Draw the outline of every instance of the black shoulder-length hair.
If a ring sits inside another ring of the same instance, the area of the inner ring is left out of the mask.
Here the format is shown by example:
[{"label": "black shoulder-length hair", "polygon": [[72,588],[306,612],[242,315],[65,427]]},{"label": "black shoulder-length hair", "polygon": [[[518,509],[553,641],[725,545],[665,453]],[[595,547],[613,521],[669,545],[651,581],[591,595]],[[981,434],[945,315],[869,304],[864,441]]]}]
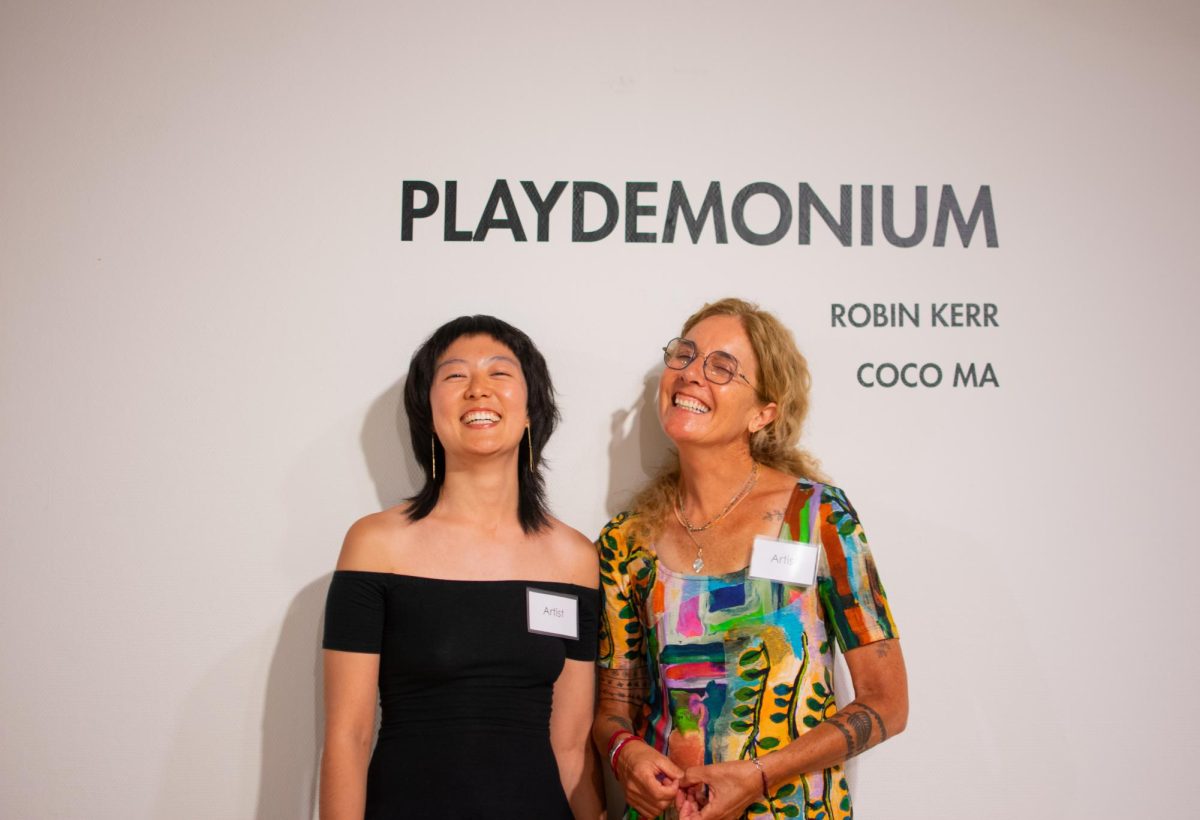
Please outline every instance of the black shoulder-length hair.
[{"label": "black shoulder-length hair", "polygon": [[[489,315],[459,316],[439,327],[412,356],[404,391],[404,404],[409,424],[414,454],[425,474],[425,484],[418,493],[408,499],[407,517],[411,520],[419,520],[429,515],[438,500],[445,475],[445,452],[435,435],[430,402],[430,391],[437,360],[454,341],[463,336],[486,335],[507,346],[516,355],[527,386],[527,411],[530,421],[530,436],[522,436],[518,461],[518,517],[523,530],[526,534],[541,531],[550,524],[543,477],[539,470],[544,449],[560,418],[554,398],[554,390],[544,357],[526,334],[508,323]],[[434,477],[431,461],[435,447],[440,468]],[[531,437],[533,445],[532,462],[528,450]]]}]

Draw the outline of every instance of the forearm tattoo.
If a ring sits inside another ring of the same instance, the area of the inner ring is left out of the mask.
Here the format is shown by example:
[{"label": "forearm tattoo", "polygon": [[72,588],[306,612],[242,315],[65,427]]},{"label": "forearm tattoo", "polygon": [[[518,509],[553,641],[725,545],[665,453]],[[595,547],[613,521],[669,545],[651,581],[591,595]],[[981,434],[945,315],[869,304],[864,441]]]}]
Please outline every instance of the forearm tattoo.
[{"label": "forearm tattoo", "polygon": [[599,670],[599,699],[632,704],[639,706],[644,702],[648,689],[648,675],[645,667],[638,666]]},{"label": "forearm tattoo", "polygon": [[838,714],[831,718],[826,720],[825,723],[837,729],[843,736],[845,741],[847,750],[846,757],[849,758],[858,753],[855,750],[855,742],[854,738],[851,734],[841,723],[842,714]]},{"label": "forearm tattoo", "polygon": [[[825,721],[841,733],[846,743],[847,751],[846,758],[853,757],[886,739],[888,733],[883,720],[879,713],[867,704],[855,702],[851,704],[844,710]],[[878,723],[879,733],[875,735],[873,723]]]},{"label": "forearm tattoo", "polygon": [[877,711],[865,703],[857,703],[856,705],[869,712],[871,716],[875,718],[880,730],[880,737],[878,742],[882,742],[886,740],[888,736],[887,728],[882,718]]},{"label": "forearm tattoo", "polygon": [[629,719],[621,716],[610,715],[606,717],[607,721],[618,729],[622,729],[631,732],[635,731],[634,730],[632,723]]}]

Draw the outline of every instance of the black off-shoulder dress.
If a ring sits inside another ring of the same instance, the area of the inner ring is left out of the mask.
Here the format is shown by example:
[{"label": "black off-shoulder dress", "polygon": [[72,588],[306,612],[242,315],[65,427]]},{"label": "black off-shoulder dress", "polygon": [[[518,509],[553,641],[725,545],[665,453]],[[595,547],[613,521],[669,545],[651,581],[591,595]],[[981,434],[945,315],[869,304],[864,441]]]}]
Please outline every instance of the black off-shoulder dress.
[{"label": "black off-shoulder dress", "polygon": [[[553,687],[567,658],[590,661],[596,658],[598,590],[570,584],[522,580],[476,581],[444,580],[377,572],[335,571],[327,599],[324,639],[326,649],[380,654],[379,687],[382,719],[368,774],[365,820],[412,818],[572,818],[548,736]],[[578,598],[578,640],[530,632],[527,614],[527,589]]]}]

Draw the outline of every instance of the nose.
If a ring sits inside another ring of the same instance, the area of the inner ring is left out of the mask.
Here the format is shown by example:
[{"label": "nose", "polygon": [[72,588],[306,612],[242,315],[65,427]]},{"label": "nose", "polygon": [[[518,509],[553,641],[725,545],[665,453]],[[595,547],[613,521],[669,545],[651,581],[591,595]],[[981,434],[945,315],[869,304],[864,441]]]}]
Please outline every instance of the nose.
[{"label": "nose", "polygon": [[683,370],[679,371],[681,377],[692,383],[701,384],[706,380],[703,372],[704,366],[704,361],[698,354]]},{"label": "nose", "polygon": [[469,379],[466,388],[465,394],[467,398],[476,398],[491,395],[490,383],[486,377],[478,374],[472,374]]}]

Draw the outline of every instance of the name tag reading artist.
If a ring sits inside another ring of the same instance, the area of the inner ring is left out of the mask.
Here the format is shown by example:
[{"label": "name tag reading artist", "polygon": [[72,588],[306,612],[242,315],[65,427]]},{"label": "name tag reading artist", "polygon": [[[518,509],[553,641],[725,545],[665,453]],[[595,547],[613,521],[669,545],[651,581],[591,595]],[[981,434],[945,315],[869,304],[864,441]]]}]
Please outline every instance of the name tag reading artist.
[{"label": "name tag reading artist", "polygon": [[578,640],[578,598],[572,594],[554,593],[527,587],[527,610],[528,632]]},{"label": "name tag reading artist", "polygon": [[812,586],[816,581],[820,545],[775,539],[764,536],[757,536],[754,540],[749,571],[751,577],[800,586]]}]

